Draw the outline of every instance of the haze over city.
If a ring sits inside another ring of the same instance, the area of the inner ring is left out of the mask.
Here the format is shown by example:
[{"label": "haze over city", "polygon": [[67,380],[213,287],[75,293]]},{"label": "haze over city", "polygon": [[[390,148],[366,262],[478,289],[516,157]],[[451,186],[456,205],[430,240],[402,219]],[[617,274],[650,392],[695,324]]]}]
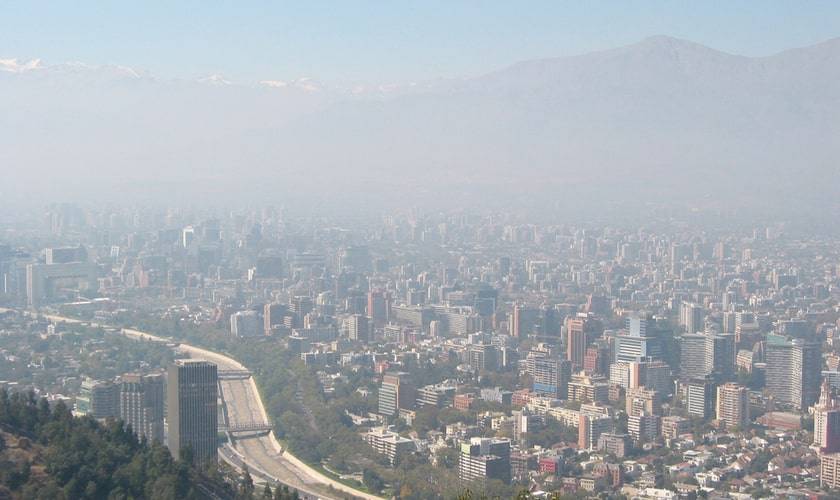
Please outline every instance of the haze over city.
[{"label": "haze over city", "polygon": [[0,500],[58,499],[367,500],[663,500],[840,499],[840,12],[838,2],[485,1],[361,2],[0,2]]}]

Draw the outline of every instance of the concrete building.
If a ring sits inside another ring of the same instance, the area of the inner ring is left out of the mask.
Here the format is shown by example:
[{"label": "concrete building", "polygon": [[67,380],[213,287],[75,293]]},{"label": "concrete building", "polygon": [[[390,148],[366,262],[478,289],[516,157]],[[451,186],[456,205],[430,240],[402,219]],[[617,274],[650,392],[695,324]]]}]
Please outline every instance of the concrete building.
[{"label": "concrete building", "polygon": [[710,418],[714,415],[715,409],[715,398],[716,394],[714,380],[710,377],[692,379],[685,384],[685,394],[686,408],[689,414],[698,417],[705,419]]},{"label": "concrete building", "polygon": [[130,426],[140,439],[144,438],[149,442],[157,441],[163,444],[164,438],[165,381],[163,374],[152,375],[126,374],[121,377],[119,389],[119,414],[121,419]]},{"label": "concrete building", "polygon": [[92,416],[93,418],[100,419],[116,418],[120,416],[119,409],[119,387],[111,382],[86,379],[82,382],[80,393],[76,400],[76,412],[79,414]]},{"label": "concrete building", "polygon": [[726,383],[717,388],[716,417],[722,425],[729,429],[737,427],[746,430],[750,422],[749,413],[749,402],[748,391],[746,387],[733,383]]},{"label": "concrete building", "polygon": [[216,365],[205,361],[182,359],[170,365],[167,375],[167,402],[168,444],[170,451],[175,458],[179,457],[188,449],[194,464],[217,461],[218,405],[218,377]]},{"label": "concrete building", "polygon": [[601,416],[597,417],[580,414],[578,428],[578,448],[581,450],[593,450],[597,446],[599,437],[604,433],[611,432],[613,428],[613,421],[611,417],[607,416]]},{"label": "concrete building", "polygon": [[26,282],[27,304],[31,307],[36,307],[59,298],[57,294],[59,289],[70,286],[78,288],[82,292],[87,290],[96,291],[98,287],[98,269],[95,264],[84,262],[72,262],[68,263],[44,264],[30,264],[26,266]]},{"label": "concrete building", "polygon": [[397,415],[400,409],[410,409],[414,408],[416,397],[416,389],[409,381],[409,374],[404,372],[389,372],[384,375],[383,380],[378,393],[378,410],[381,415],[393,417]]},{"label": "concrete building", "polygon": [[364,436],[367,443],[378,453],[387,457],[391,466],[393,466],[404,456],[416,451],[416,446],[413,440],[401,437],[397,433],[389,431],[384,427],[377,427],[369,430],[369,432]]},{"label": "concrete building", "polygon": [[833,453],[840,452],[840,406],[835,395],[834,390],[829,384],[827,380],[824,380],[821,389],[819,401],[814,407],[814,440],[813,444],[823,453]]},{"label": "concrete building", "polygon": [[247,311],[239,311],[231,315],[230,320],[230,327],[231,335],[235,337],[255,337],[264,334],[264,325],[261,325],[260,316],[256,311],[249,310]]},{"label": "concrete building", "polygon": [[799,339],[788,341],[777,336],[768,335],[768,340],[765,347],[766,375],[766,388],[778,403],[791,405],[795,408],[802,410],[814,404],[818,399],[820,387],[820,372],[822,364],[820,344]]},{"label": "concrete building", "polygon": [[459,479],[466,482],[473,481],[484,481],[488,479],[497,479],[507,484],[511,481],[510,441],[505,439],[478,438],[474,437],[467,443],[461,443],[459,462]]}]

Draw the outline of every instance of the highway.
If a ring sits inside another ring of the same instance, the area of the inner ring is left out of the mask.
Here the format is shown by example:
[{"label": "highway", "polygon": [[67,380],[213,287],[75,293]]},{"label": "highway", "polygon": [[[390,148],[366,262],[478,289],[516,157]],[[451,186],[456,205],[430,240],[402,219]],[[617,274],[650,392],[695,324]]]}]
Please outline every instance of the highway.
[{"label": "highway", "polygon": [[[229,433],[232,442],[219,449],[221,459],[240,469],[244,463],[255,478],[281,483],[298,490],[307,497],[334,500],[353,498],[368,500],[378,500],[382,498],[356,489],[335,480],[316,470],[282,448],[272,431],[258,432]],[[270,422],[253,377],[227,380],[220,380],[221,397],[229,426],[259,422]],[[219,370],[248,370],[242,364],[229,356],[137,330],[124,328],[120,330],[122,334],[130,338],[172,343],[179,343],[176,350],[194,359],[205,360],[216,364]],[[56,315],[41,315],[53,322],[88,323],[93,327],[114,328],[109,326]]]}]

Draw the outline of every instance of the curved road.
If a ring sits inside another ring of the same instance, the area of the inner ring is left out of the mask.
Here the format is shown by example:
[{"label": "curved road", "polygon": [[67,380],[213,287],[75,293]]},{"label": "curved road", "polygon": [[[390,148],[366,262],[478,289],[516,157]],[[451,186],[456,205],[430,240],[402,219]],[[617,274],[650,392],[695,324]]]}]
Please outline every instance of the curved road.
[{"label": "curved road", "polygon": [[[232,443],[219,450],[223,459],[234,466],[243,463],[258,476],[266,477],[299,490],[309,496],[328,499],[360,498],[366,500],[382,500],[382,498],[356,489],[335,480],[314,469],[283,449],[272,431],[268,433],[244,433],[240,436],[233,436]],[[253,377],[245,379],[220,380],[221,396],[224,403],[229,425],[244,424],[256,422],[270,422]],[[206,360],[217,364],[220,370],[248,370],[243,365],[231,357],[187,344],[179,343],[177,350],[195,359]],[[124,327],[121,332],[127,337],[162,342],[178,343],[179,341]],[[106,328],[114,328],[109,326],[56,315],[41,315],[54,322],[85,323]]]}]

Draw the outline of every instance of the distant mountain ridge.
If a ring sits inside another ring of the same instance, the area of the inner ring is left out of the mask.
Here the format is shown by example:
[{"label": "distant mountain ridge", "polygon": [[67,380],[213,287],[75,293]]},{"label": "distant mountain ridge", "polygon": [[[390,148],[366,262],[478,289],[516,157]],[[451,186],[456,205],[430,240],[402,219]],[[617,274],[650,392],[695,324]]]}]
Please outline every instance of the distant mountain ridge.
[{"label": "distant mountain ridge", "polygon": [[322,90],[307,80],[253,86],[230,85],[221,77],[212,77],[205,83],[148,81],[143,77],[112,85],[95,85],[97,92],[62,87],[61,80],[32,84],[30,71],[0,73],[0,104],[6,117],[0,117],[0,163],[19,166],[27,176],[43,174],[58,161],[80,175],[95,175],[103,185],[142,185],[148,175],[177,184],[244,186],[259,177],[253,196],[283,193],[291,186],[379,195],[399,190],[421,198],[444,187],[517,195],[540,192],[552,197],[587,192],[587,199],[702,199],[743,200],[788,195],[831,200],[840,190],[840,84],[840,38],[763,57],[735,56],[673,37],[654,36],[628,46],[575,56],[526,61],[475,78],[439,81],[379,92]]}]

